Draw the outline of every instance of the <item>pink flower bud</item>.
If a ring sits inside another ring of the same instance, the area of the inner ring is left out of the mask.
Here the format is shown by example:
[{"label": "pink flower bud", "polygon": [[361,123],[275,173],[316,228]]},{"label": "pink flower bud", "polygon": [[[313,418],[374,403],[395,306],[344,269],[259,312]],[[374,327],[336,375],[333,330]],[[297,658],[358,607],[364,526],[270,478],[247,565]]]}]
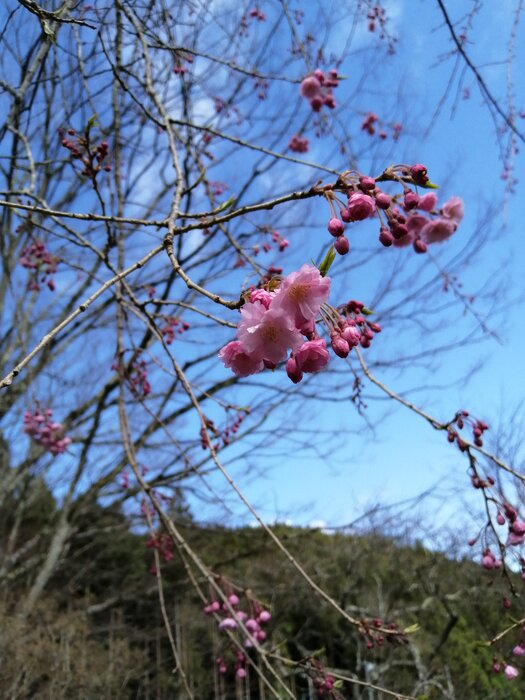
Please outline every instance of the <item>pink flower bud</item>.
[{"label": "pink flower bud", "polygon": [[375,195],[376,205],[381,209],[385,210],[389,208],[391,204],[391,196],[385,193],[381,192]]},{"label": "pink flower bud", "polygon": [[293,383],[299,383],[303,377],[303,373],[299,367],[293,354],[286,362],[286,371],[288,376]]},{"label": "pink flower bud", "polygon": [[329,232],[332,236],[337,237],[343,235],[344,231],[344,227],[343,222],[338,219],[334,217],[330,219],[327,227]]},{"label": "pink flower bud", "polygon": [[381,227],[379,236],[379,240],[384,247],[389,247],[393,244],[394,238],[392,234],[389,229],[385,227]]},{"label": "pink flower bud", "polygon": [[353,221],[363,220],[374,215],[375,211],[375,204],[373,199],[368,195],[357,193],[352,193],[349,198],[348,203],[348,208],[352,222]]},{"label": "pink flower bud", "polygon": [[360,188],[364,191],[374,190],[376,185],[375,180],[374,178],[367,176],[361,176],[359,179],[359,184]]},{"label": "pink flower bud", "polygon": [[410,168],[410,174],[415,184],[420,185],[426,185],[428,181],[427,170],[426,166],[420,164],[416,164]]},{"label": "pink flower bud", "polygon": [[236,677],[240,679],[244,679],[246,676],[246,670],[243,668],[238,668],[236,672]]},{"label": "pink flower bud", "polygon": [[321,83],[318,78],[314,76],[309,76],[303,79],[301,83],[300,90],[302,96],[306,98],[311,99],[319,95],[321,88]]},{"label": "pink flower bud", "polygon": [[250,617],[247,621],[246,619],[245,625],[246,629],[251,632],[257,632],[260,628],[259,624],[258,623],[255,619],[251,618]]},{"label": "pink flower bud", "polygon": [[414,192],[408,190],[404,196],[404,206],[406,210],[410,210],[416,208],[419,203],[419,196]]},{"label": "pink flower bud", "polygon": [[344,208],[340,210],[340,215],[342,220],[347,223],[351,221],[350,213],[348,209]]},{"label": "pink flower bud", "polygon": [[481,563],[483,568],[487,570],[491,570],[494,568],[494,564],[495,560],[493,555],[490,553],[486,553],[482,558]]},{"label": "pink flower bud", "polygon": [[340,235],[335,242],[334,247],[338,254],[342,255],[346,255],[349,251],[350,246],[348,239],[344,235]]},{"label": "pink flower bud", "polygon": [[416,253],[421,254],[426,253],[428,249],[427,245],[424,241],[419,238],[413,242],[413,247]]},{"label": "pink flower bud", "polygon": [[519,642],[521,643],[517,645],[513,648],[512,653],[517,656],[524,656],[525,654],[525,647],[523,646],[523,642]]},{"label": "pink flower bud", "polygon": [[500,525],[504,525],[506,521],[505,518],[501,512],[498,512],[496,519],[498,524]]},{"label": "pink flower bud", "polygon": [[239,603],[239,599],[237,595],[235,594],[231,594],[228,596],[228,600],[231,606],[237,606]]},{"label": "pink flower bud", "polygon": [[237,628],[237,623],[233,618],[227,617],[220,621],[218,627],[220,630],[227,629],[233,629]]},{"label": "pink flower bud", "polygon": [[342,358],[346,358],[350,351],[350,347],[347,341],[343,338],[341,334],[337,333],[331,333],[331,345],[336,355]]},{"label": "pink flower bud", "polygon": [[259,614],[258,618],[259,622],[264,623],[268,622],[271,618],[271,614],[268,611],[264,610]]},{"label": "pink flower bud", "polygon": [[355,347],[359,344],[361,337],[359,330],[354,326],[349,325],[342,330],[341,334],[343,338],[351,347]]}]

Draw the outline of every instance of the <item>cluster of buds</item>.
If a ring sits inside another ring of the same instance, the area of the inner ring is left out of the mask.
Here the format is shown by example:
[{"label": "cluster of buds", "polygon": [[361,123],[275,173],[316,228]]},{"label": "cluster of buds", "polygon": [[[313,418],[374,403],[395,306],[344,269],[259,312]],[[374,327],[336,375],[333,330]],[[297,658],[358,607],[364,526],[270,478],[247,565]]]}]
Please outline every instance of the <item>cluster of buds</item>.
[{"label": "cluster of buds", "polygon": [[177,75],[183,75],[186,73],[187,69],[184,64],[183,61],[187,63],[193,63],[193,55],[182,52],[176,52],[176,64],[173,69],[173,73]]},{"label": "cluster of buds", "polygon": [[[365,115],[361,124],[361,129],[366,132],[371,136],[377,135],[382,141],[388,138],[388,134],[385,126],[374,112],[367,112]],[[395,142],[398,140],[403,126],[397,122],[389,126],[392,132],[392,138]]]},{"label": "cluster of buds", "polygon": [[55,283],[51,275],[55,274],[57,270],[57,266],[60,261],[59,257],[51,255],[47,250],[44,243],[40,240],[36,240],[22,250],[22,254],[20,258],[20,264],[30,271],[30,278],[26,289],[32,291],[40,291],[40,283],[45,283],[51,291],[55,291]]},{"label": "cluster of buds", "polygon": [[278,247],[279,252],[283,252],[289,245],[289,241],[276,230],[271,230],[271,242],[266,241],[262,244],[256,244],[252,246],[252,252],[253,256],[257,256],[261,251],[261,250],[266,253],[270,252],[272,248],[272,243]]},{"label": "cluster of buds", "polygon": [[302,96],[309,100],[311,106],[314,112],[319,112],[323,106],[334,109],[336,105],[332,89],[337,87],[339,83],[338,72],[335,68],[326,73],[318,69],[302,80],[300,87],[300,92]]},{"label": "cluster of buds", "polygon": [[164,324],[160,328],[160,332],[164,337],[167,345],[170,345],[174,341],[176,332],[180,335],[184,334],[188,330],[190,329],[190,324],[186,322],[181,322],[180,319],[174,316],[164,316]]},{"label": "cluster of buds", "polygon": [[162,558],[167,563],[173,559],[173,553],[174,543],[172,537],[165,533],[156,533],[151,535],[146,544],[147,549],[156,549]]},{"label": "cluster of buds", "polygon": [[510,681],[515,680],[519,675],[519,670],[515,667],[511,665],[504,662],[500,662],[495,656],[492,662],[492,673],[499,674],[503,669],[503,673],[506,679]]},{"label": "cluster of buds", "polygon": [[[505,546],[512,546],[521,545],[525,540],[525,522],[520,518],[517,509],[505,502],[504,502],[496,517],[496,520],[499,525],[508,525],[508,535]],[[522,569],[522,577],[525,581],[525,576],[523,575],[525,560],[521,559]]]},{"label": "cluster of buds", "polygon": [[249,24],[249,19],[256,20],[262,22],[266,20],[266,14],[257,7],[250,9],[247,15],[243,14],[240,21],[238,33],[239,33],[239,36],[244,36],[248,34]]},{"label": "cluster of buds", "polygon": [[269,86],[269,82],[265,78],[257,77],[254,81],[254,88],[257,92],[258,99],[263,100],[267,99],[268,95]]},{"label": "cluster of buds", "polygon": [[502,565],[502,560],[496,557],[488,546],[482,553],[481,564],[482,567],[487,570],[500,569]]},{"label": "cluster of buds", "polygon": [[306,138],[298,135],[294,135],[290,140],[288,144],[288,148],[292,151],[298,153],[306,153],[309,149],[309,140]]},{"label": "cluster of buds", "polygon": [[246,649],[254,647],[254,641],[260,644],[265,641],[267,634],[263,627],[270,621],[272,616],[268,610],[257,601],[247,595],[244,601],[245,611],[237,593],[231,592],[227,596],[228,604],[224,602],[222,604],[216,599],[206,604],[203,609],[205,615],[218,617],[218,629],[242,632],[241,623],[249,634],[244,636],[243,645]]},{"label": "cluster of buds", "polygon": [[463,430],[467,424],[471,427],[474,444],[478,447],[483,447],[483,441],[482,437],[484,432],[489,429],[488,424],[481,420],[476,419],[470,415],[468,411],[462,410],[457,412],[454,418],[447,427],[447,438],[450,443],[456,443],[460,450],[464,452],[468,449],[468,445],[459,435],[458,430]]},{"label": "cluster of buds", "polygon": [[337,685],[334,677],[330,675],[319,661],[315,659],[309,659],[308,664],[307,671],[312,680],[312,683],[317,693],[317,698],[327,698],[338,699],[342,696],[336,690]]},{"label": "cluster of buds", "polygon": [[205,417],[206,429],[202,426],[199,432],[202,449],[208,449],[210,445],[210,434],[216,441],[212,447],[216,451],[230,444],[231,436],[236,434],[245,418],[250,413],[249,407],[239,410],[231,424],[229,424],[221,431],[216,427],[213,421]]},{"label": "cluster of buds", "polygon": [[64,434],[64,429],[63,425],[52,420],[53,411],[49,408],[42,410],[37,406],[31,414],[30,410],[25,412],[23,421],[24,425],[23,430],[29,437],[46,449],[54,456],[64,453],[66,449],[71,443],[71,439]]},{"label": "cluster of buds", "polygon": [[[404,247],[412,244],[416,253],[426,253],[429,244],[441,242],[449,238],[456,230],[463,217],[463,201],[458,197],[451,197],[438,211],[436,195],[432,192],[420,195],[408,186],[407,182],[417,186],[430,187],[426,166],[419,164],[412,166],[400,165],[389,168],[382,178],[399,182],[403,188],[403,195],[392,196],[382,191],[373,177],[351,172],[344,173],[336,189],[345,191],[347,202],[343,202],[338,198],[333,189],[325,188],[324,193],[330,206],[331,216],[327,226],[328,230],[336,239],[335,250],[343,255],[349,251],[349,244],[344,235],[346,223],[364,220],[377,215],[380,220],[379,242],[386,247]],[[339,217],[335,211],[334,200],[340,205]],[[417,213],[416,209],[426,214]]]},{"label": "cluster of buds", "polygon": [[[148,376],[148,372],[146,362],[141,359],[135,359],[130,367],[126,372],[126,382],[132,394],[137,398],[146,398],[151,392],[151,387]],[[115,371],[119,372],[119,366],[117,362],[114,362],[111,368]]]},{"label": "cluster of buds", "polygon": [[[102,168],[106,172],[111,172],[111,167],[109,164],[103,165],[103,163],[109,155],[109,145],[107,141],[102,141],[97,145],[92,145],[90,141],[89,126],[83,135],[76,135],[75,130],[71,128],[67,130],[67,134],[62,128],[58,132],[61,139],[61,144],[70,151],[72,157],[81,161],[84,167],[81,174],[94,180]],[[67,136],[77,138],[69,138]]]},{"label": "cluster of buds", "polygon": [[389,33],[387,25],[388,25],[388,18],[385,10],[377,0],[374,5],[371,0],[367,0],[367,13],[366,17],[368,24],[368,31],[374,33],[377,27],[379,28],[379,39],[388,41],[388,51],[391,55],[394,52],[397,39]]},{"label": "cluster of buds", "polygon": [[[241,650],[234,650],[234,668],[235,678],[239,680],[244,680],[247,675],[246,667],[247,663],[247,657]],[[228,672],[228,663],[224,658],[219,656],[215,660],[219,674],[224,675]]]},{"label": "cluster of buds", "polygon": [[371,619],[361,619],[359,630],[365,640],[366,648],[370,650],[376,646],[381,647],[386,641],[391,643],[394,642],[402,644],[408,643],[408,639],[405,633],[400,629],[398,624],[393,621],[389,622],[378,617]]}]

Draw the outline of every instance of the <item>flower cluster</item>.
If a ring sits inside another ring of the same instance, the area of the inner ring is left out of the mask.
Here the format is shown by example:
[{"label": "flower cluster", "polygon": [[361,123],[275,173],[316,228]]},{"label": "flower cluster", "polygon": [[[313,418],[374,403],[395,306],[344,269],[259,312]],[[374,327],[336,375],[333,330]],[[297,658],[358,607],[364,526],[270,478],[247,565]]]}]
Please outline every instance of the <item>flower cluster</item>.
[{"label": "flower cluster", "polygon": [[[382,141],[388,138],[388,134],[386,130],[386,125],[383,124],[377,115],[373,112],[367,112],[365,115],[361,124],[361,130],[365,131],[371,136],[377,135]],[[403,126],[397,122],[390,125],[393,141],[398,141]]]},{"label": "flower cluster", "polygon": [[339,698],[341,697],[334,687],[336,682],[333,676],[329,674],[320,662],[315,659],[309,659],[308,666],[308,671],[317,694],[318,698]]},{"label": "flower cluster", "polygon": [[336,105],[332,89],[337,87],[339,83],[337,69],[332,69],[326,73],[318,69],[302,80],[300,87],[300,92],[302,96],[308,99],[314,112],[319,112],[323,106],[334,109]]},{"label": "flower cluster", "polygon": [[245,418],[250,413],[250,409],[246,407],[237,413],[232,423],[228,424],[222,431],[218,429],[213,421],[205,417],[206,428],[201,427],[199,432],[202,450],[210,447],[210,434],[216,441],[213,446],[215,451],[230,444],[231,436],[236,434]]},{"label": "flower cluster", "polygon": [[[418,164],[413,166],[393,166],[388,171],[388,177],[401,183],[403,187],[403,195],[392,196],[382,191],[373,177],[349,173],[343,178],[346,188],[347,202],[342,202],[332,190],[326,190],[325,195],[330,206],[331,216],[327,226],[329,233],[336,238],[335,249],[341,254],[347,254],[350,245],[344,235],[345,224],[367,219],[377,215],[380,220],[379,240],[384,247],[404,247],[411,244],[416,253],[426,253],[428,245],[445,241],[455,232],[464,215],[463,201],[458,197],[452,197],[437,209],[437,197],[434,192],[421,195],[406,185],[407,181],[417,186],[430,186],[425,165]],[[340,205],[339,217],[335,211],[334,200]]]},{"label": "flower cluster", "polygon": [[482,437],[484,432],[489,429],[488,424],[481,420],[476,419],[470,415],[468,411],[460,410],[456,415],[447,428],[447,438],[450,443],[455,442],[461,451],[467,451],[467,444],[459,435],[458,430],[463,430],[467,424],[471,426],[474,444],[478,447],[483,447],[483,441]]},{"label": "flower cluster", "polygon": [[[276,244],[280,253],[284,251],[289,245],[289,241],[276,230],[271,230],[271,239],[272,243]],[[257,256],[261,251],[268,253],[272,249],[272,245],[269,241],[265,241],[262,245],[258,244],[254,244],[252,247],[252,256]],[[266,233],[270,232],[267,228]]]},{"label": "flower cluster", "polygon": [[167,563],[173,559],[173,553],[174,543],[172,537],[165,533],[156,533],[151,535],[146,544],[147,549],[156,549],[162,558]]},{"label": "flower cluster", "polygon": [[240,630],[240,622],[248,632],[249,636],[244,638],[243,645],[246,649],[254,646],[254,640],[259,643],[264,642],[267,636],[266,631],[262,628],[271,620],[271,614],[258,602],[249,597],[246,598],[245,605],[248,610],[243,610],[241,606],[241,602],[238,595],[232,592],[227,596],[228,604],[213,600],[207,604],[203,609],[204,614],[208,616],[215,615],[219,617],[218,626],[218,630]]},{"label": "flower cluster", "polygon": [[26,411],[23,418],[24,425],[23,430],[29,437],[49,451],[54,456],[64,453],[66,449],[71,443],[71,439],[64,434],[64,426],[52,420],[53,411],[48,408],[42,411],[37,406],[32,412]]},{"label": "flower cluster", "polygon": [[[250,293],[249,300],[243,305],[237,331],[238,340],[230,342],[220,351],[219,356],[226,367],[230,368],[238,376],[246,376],[260,372],[265,368],[274,369],[278,363],[285,359],[289,350],[308,360],[308,371],[316,371],[326,364],[328,357],[318,353],[317,345],[313,346],[308,344],[315,334],[315,321],[322,304],[327,301],[330,289],[330,279],[322,277],[318,269],[310,265],[303,265],[300,269],[284,278],[276,292],[270,292],[264,289],[255,289]],[[302,337],[307,336],[307,343]]]},{"label": "flower cluster", "polygon": [[[151,392],[151,387],[148,376],[148,372],[146,362],[140,359],[136,359],[126,374],[126,382],[132,394],[137,398],[146,398]],[[117,371],[119,368],[117,363],[114,363],[111,368]]]},{"label": "flower cluster", "polygon": [[61,261],[59,257],[51,255],[47,250],[44,243],[39,240],[37,240],[24,248],[20,260],[20,264],[25,268],[30,270],[30,279],[27,286],[29,291],[39,291],[40,287],[39,282],[46,283],[51,292],[55,290],[55,283],[51,276],[56,273],[58,263]]},{"label": "flower cluster", "polygon": [[77,135],[74,129],[71,128],[67,130],[67,135],[72,136],[76,136],[76,139],[67,138],[66,133],[62,128],[58,132],[61,139],[61,144],[70,151],[71,155],[74,159],[81,160],[84,167],[81,174],[89,177],[94,180],[102,168],[107,172],[111,172],[111,166],[108,164],[102,166],[103,161],[105,161],[109,154],[109,145],[107,141],[102,141],[97,145],[92,145],[90,141],[89,132],[89,127],[83,135]]},{"label": "flower cluster", "polygon": [[190,324],[186,322],[181,322],[179,318],[172,316],[164,316],[164,324],[160,328],[160,332],[164,337],[167,345],[170,345],[174,341],[176,331],[180,336],[190,328]]},{"label": "flower cluster", "polygon": [[306,153],[309,149],[309,140],[306,138],[298,135],[294,135],[289,141],[288,148],[292,151],[298,153]]}]

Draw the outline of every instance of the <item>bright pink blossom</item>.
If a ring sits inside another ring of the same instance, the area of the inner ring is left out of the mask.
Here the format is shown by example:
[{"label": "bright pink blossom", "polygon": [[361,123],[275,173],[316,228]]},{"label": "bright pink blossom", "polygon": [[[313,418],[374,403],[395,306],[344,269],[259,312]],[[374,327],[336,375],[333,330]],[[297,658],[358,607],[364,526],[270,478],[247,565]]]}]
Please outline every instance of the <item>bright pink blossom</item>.
[{"label": "bright pink blossom", "polygon": [[247,353],[241,342],[237,341],[232,341],[223,347],[219,353],[219,357],[227,368],[231,368],[234,373],[238,376],[243,377],[260,372],[264,367],[261,357],[254,356]]},{"label": "bright pink blossom", "polygon": [[253,289],[250,294],[250,302],[254,303],[254,302],[258,301],[262,303],[267,310],[274,295],[267,291],[263,289]]},{"label": "bright pink blossom", "polygon": [[437,197],[435,193],[431,192],[420,197],[419,200],[418,208],[424,211],[429,212],[436,208],[437,201]]},{"label": "bright pink blossom", "polygon": [[317,78],[313,76],[305,77],[301,83],[300,89],[301,95],[309,99],[311,99],[319,95],[321,91],[321,84]]},{"label": "bright pink blossom", "polygon": [[512,680],[516,679],[519,675],[519,670],[514,667],[510,665],[506,665],[504,670],[504,674],[505,676],[508,680]]},{"label": "bright pink blossom", "polygon": [[523,642],[520,643],[513,648],[512,653],[517,656],[525,656],[525,647]]},{"label": "bright pink blossom", "polygon": [[454,220],[455,222],[459,223],[462,221],[464,214],[464,203],[460,197],[454,196],[444,203],[442,207],[442,213],[445,218]]},{"label": "bright pink blossom", "polygon": [[421,230],[421,238],[427,243],[433,243],[445,241],[454,233],[457,227],[456,221],[452,219],[437,218],[425,225]]},{"label": "bright pink blossom", "polygon": [[[330,289],[330,280],[322,276],[317,268],[311,265],[305,264],[299,270],[288,275],[283,281],[272,303],[271,309],[280,309],[295,322],[296,327],[300,328],[305,324],[315,318],[319,311],[320,307],[328,298]],[[293,347],[291,342],[288,347]]]},{"label": "bright pink blossom", "polygon": [[[290,347],[294,350],[301,345],[302,339],[300,332],[293,326],[293,318],[284,307],[277,304],[280,294],[276,294],[270,307],[266,309],[262,302],[248,303],[243,306],[241,312],[242,318],[238,326],[237,335],[245,351],[250,355],[267,361],[271,363],[277,363],[284,359]],[[301,297],[301,288],[295,295]]]},{"label": "bright pink blossom", "polygon": [[301,371],[308,373],[316,372],[325,367],[329,359],[329,354],[326,347],[325,339],[319,338],[303,343],[301,346],[294,354],[295,360]]},{"label": "bright pink blossom", "polygon": [[416,236],[420,234],[424,226],[431,222],[427,217],[417,214],[413,214],[407,218],[406,224],[409,234]]}]

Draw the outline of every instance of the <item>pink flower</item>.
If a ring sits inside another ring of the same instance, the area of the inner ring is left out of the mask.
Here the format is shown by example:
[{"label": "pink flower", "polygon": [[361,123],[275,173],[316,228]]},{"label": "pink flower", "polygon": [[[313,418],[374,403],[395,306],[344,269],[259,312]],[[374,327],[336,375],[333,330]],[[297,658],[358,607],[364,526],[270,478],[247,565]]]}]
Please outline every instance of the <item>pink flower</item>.
[{"label": "pink flower", "polygon": [[518,535],[515,533],[511,531],[509,531],[508,537],[506,542],[506,546],[513,546],[521,544],[525,541],[525,535]]},{"label": "pink flower", "polygon": [[363,220],[372,216],[375,212],[375,204],[373,199],[368,195],[357,193],[352,193],[349,198],[347,208],[349,212],[351,220],[354,221]]},{"label": "pink flower", "polygon": [[309,341],[302,344],[300,348],[296,351],[294,356],[297,364],[301,371],[309,373],[316,372],[325,367],[329,359],[329,354],[326,347],[326,343],[324,339],[321,338]]},{"label": "pink flower", "polygon": [[418,214],[415,214],[408,217],[406,224],[409,234],[416,236],[420,234],[422,229],[427,224],[432,222],[426,217]]},{"label": "pink flower", "polygon": [[457,227],[456,221],[452,219],[438,218],[426,224],[421,230],[421,237],[425,242],[430,243],[442,242],[450,237],[455,231]]},{"label": "pink flower", "polygon": [[525,656],[525,647],[522,642],[513,648],[512,653],[517,656]]},{"label": "pink flower", "polygon": [[313,98],[319,95],[321,91],[321,84],[317,78],[313,76],[305,77],[301,83],[300,89],[301,95],[309,99]]},{"label": "pink flower", "polygon": [[525,522],[524,522],[518,518],[511,524],[510,529],[513,533],[519,536],[521,536],[525,535]]},{"label": "pink flower", "polygon": [[271,309],[282,309],[295,323],[296,327],[300,328],[305,324],[315,318],[319,311],[321,304],[327,300],[330,289],[330,279],[322,277],[318,269],[314,266],[305,264],[299,270],[288,275],[283,281],[272,303]]},{"label": "pink flower", "polygon": [[259,301],[264,305],[267,310],[274,295],[267,291],[263,289],[253,289],[250,294],[250,302],[255,303],[253,302]]},{"label": "pink flower", "polygon": [[424,195],[419,198],[418,208],[424,211],[429,212],[435,208],[437,203],[437,197],[435,193],[431,192]]},{"label": "pink flower", "polygon": [[231,369],[238,376],[243,377],[260,372],[264,367],[262,358],[248,354],[240,341],[232,341],[222,348],[218,355],[226,367]]},{"label": "pink flower", "polygon": [[506,665],[504,670],[504,674],[505,676],[508,680],[512,680],[516,679],[519,675],[519,671],[514,667],[510,665]]},{"label": "pink flower", "polygon": [[227,617],[220,621],[218,627],[220,630],[227,629],[233,629],[237,628],[237,623],[233,618]]},{"label": "pink flower", "polygon": [[[242,318],[238,326],[237,335],[245,351],[249,355],[273,363],[277,363],[284,359],[290,347],[294,350],[301,345],[302,340],[300,332],[293,325],[293,319],[283,306],[276,305],[279,294],[274,297],[272,304],[268,310],[260,301],[253,303],[249,302],[242,307],[241,314]],[[300,291],[296,295],[300,296]]]},{"label": "pink flower", "polygon": [[455,196],[450,198],[442,207],[442,215],[448,219],[451,219],[458,223],[462,221],[464,214],[464,203],[460,197]]}]

